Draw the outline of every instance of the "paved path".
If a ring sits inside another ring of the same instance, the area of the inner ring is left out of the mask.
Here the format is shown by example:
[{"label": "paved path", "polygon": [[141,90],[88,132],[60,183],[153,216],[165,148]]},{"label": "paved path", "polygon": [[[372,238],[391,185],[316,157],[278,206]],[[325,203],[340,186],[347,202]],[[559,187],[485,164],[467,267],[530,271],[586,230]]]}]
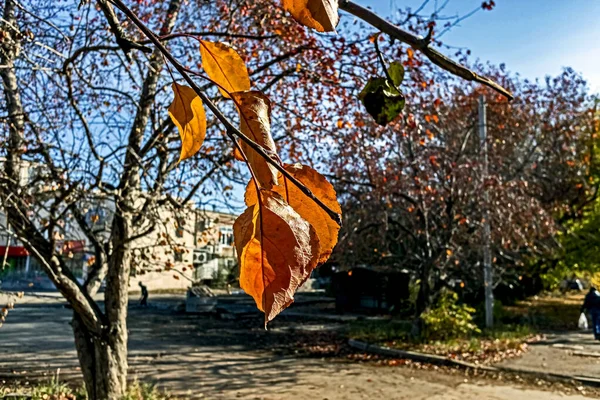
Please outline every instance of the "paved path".
[{"label": "paved path", "polygon": [[596,378],[600,378],[600,341],[594,340],[592,332],[568,332],[557,334],[551,334],[547,336],[547,340],[530,346],[529,351],[522,357],[508,360],[498,365],[561,374],[565,374]]},{"label": "paved path", "polygon": [[[558,393],[501,385],[490,385],[489,381],[465,381],[460,377],[433,371],[423,371],[397,367],[380,367],[367,363],[346,362],[329,359],[301,358],[277,355],[272,351],[288,333],[285,320],[274,324],[272,332],[265,332],[258,321],[220,321],[215,319],[173,314],[164,311],[132,309],[130,317],[130,363],[134,375],[141,379],[155,382],[172,393],[191,398],[222,399],[312,399],[316,400],[401,399],[468,400],[482,399],[499,400],[584,400],[580,395],[564,396]],[[71,312],[56,303],[44,301],[19,305],[9,315],[6,323],[0,330],[0,376],[25,376],[60,369],[60,376],[78,376],[77,364],[69,322]]]}]

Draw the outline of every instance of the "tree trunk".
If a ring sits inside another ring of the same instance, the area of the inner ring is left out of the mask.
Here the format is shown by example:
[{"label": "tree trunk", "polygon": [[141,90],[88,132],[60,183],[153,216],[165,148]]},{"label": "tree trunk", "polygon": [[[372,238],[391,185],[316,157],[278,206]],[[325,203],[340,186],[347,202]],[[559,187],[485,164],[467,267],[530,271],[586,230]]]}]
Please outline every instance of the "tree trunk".
[{"label": "tree trunk", "polygon": [[420,284],[415,306],[415,317],[413,323],[411,334],[415,337],[421,336],[423,329],[423,322],[420,316],[431,306],[431,295],[432,291],[431,280],[431,271],[433,266],[430,260],[426,260],[421,269],[419,276]]},{"label": "tree trunk", "polygon": [[[128,367],[127,357],[128,353],[127,347],[128,337],[127,324],[128,290],[132,259],[131,238],[134,233],[133,222],[137,209],[137,201],[141,190],[139,161],[138,156],[155,98],[157,85],[165,60],[156,49],[150,59],[150,68],[143,85],[140,102],[140,108],[135,117],[129,137],[128,149],[124,162],[124,171],[120,181],[121,197],[116,199],[116,212],[113,219],[110,243],[111,252],[108,258],[108,269],[106,278],[105,313],[108,324],[107,329],[100,338],[95,337],[81,324],[78,315],[74,315],[73,324],[76,345],[89,400],[116,400],[121,398],[126,391]],[[174,24],[181,4],[181,0],[171,0],[161,31],[161,35],[170,32]]]},{"label": "tree trunk", "polygon": [[105,295],[105,313],[108,324],[99,337],[88,330],[81,320],[78,314],[74,314],[72,323],[78,356],[89,400],[120,400],[126,392],[127,384],[128,364],[127,359],[128,353],[127,344],[128,340],[127,321],[129,279],[132,253],[130,247],[130,243],[124,238],[129,238],[131,234],[131,215],[125,212],[114,216],[112,233],[113,251],[108,263],[107,284]]},{"label": "tree trunk", "polygon": [[416,302],[416,317],[418,317],[430,307],[432,299],[432,293],[434,288],[433,281],[433,275],[435,264],[435,259],[428,259],[424,261],[419,276],[420,281],[419,290]]},{"label": "tree trunk", "polygon": [[122,398],[126,389],[127,365],[126,359],[127,355],[126,343],[119,339],[124,333],[117,330],[113,332],[108,332],[102,337],[95,336],[87,329],[75,312],[72,321],[76,348],[89,400],[117,400]]}]

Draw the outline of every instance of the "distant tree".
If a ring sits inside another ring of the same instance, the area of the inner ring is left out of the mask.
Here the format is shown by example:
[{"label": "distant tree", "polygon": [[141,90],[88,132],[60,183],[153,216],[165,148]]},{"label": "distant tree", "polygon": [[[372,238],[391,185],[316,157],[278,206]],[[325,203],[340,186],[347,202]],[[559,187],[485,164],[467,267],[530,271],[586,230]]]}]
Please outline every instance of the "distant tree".
[{"label": "distant tree", "polygon": [[[345,224],[340,235],[340,245],[334,257],[338,262],[393,265],[413,271],[420,287],[416,307],[417,316],[427,309],[440,289],[453,281],[467,284],[464,290],[477,293],[482,289],[482,225],[485,208],[489,210],[496,284],[506,277],[523,274],[532,257],[547,259],[557,247],[555,235],[561,228],[561,216],[575,212],[597,192],[597,182],[588,180],[586,172],[595,156],[588,143],[594,132],[589,109],[591,103],[584,80],[570,70],[544,83],[524,81],[500,69],[487,69],[486,73],[516,94],[513,103],[492,92],[459,82],[447,82],[432,74],[420,81],[433,82],[407,94],[407,105],[402,115],[386,128],[378,127],[367,119],[353,121],[361,127],[341,141],[332,158],[338,190],[345,214]],[[487,100],[489,171],[487,177],[482,176],[482,153],[479,140],[477,100],[482,93]],[[489,193],[489,204],[484,201],[484,190]]]},{"label": "distant tree", "polygon": [[[599,146],[600,119],[598,114],[596,101],[594,105],[589,111],[588,125],[590,134],[583,143],[587,147],[587,151],[582,152],[582,157],[572,157],[565,161],[567,168],[575,173],[572,182],[568,203],[561,208],[558,217],[561,228],[556,239],[559,245],[548,257],[536,259],[534,264],[538,272],[543,274],[546,279],[548,285],[557,286],[562,279],[580,275],[593,275],[600,272],[600,188],[600,162],[598,158]],[[565,184],[555,188],[558,192],[564,190]]]}]

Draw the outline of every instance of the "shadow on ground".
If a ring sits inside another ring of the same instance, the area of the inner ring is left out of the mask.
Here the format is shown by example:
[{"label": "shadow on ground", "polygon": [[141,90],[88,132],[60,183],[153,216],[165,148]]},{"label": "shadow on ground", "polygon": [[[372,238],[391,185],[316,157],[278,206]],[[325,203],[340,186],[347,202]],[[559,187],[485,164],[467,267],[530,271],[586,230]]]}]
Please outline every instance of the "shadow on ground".
[{"label": "shadow on ground", "polygon": [[[342,324],[281,315],[265,332],[261,314],[238,320],[221,320],[215,317],[190,315],[148,308],[131,307],[129,322],[129,337],[131,377],[157,383],[159,387],[186,398],[227,399],[350,399],[418,399],[471,400],[484,398],[507,400],[557,400],[565,397],[542,391],[487,383],[473,384],[460,371],[453,375],[433,370],[377,367],[371,363],[349,362],[340,357],[328,357],[350,352],[342,336],[336,333]],[[0,330],[0,379],[19,379],[26,380],[59,374],[61,378],[79,378],[79,373],[70,324],[71,312],[58,303],[27,302],[10,312],[6,323]],[[571,395],[572,400],[584,398]]]}]

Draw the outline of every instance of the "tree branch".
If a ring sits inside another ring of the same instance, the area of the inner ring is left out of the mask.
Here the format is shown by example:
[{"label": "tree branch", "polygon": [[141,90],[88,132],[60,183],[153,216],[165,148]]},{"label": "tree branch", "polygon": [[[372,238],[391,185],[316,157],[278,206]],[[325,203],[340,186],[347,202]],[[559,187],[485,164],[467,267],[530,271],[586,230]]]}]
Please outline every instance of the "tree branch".
[{"label": "tree branch", "polygon": [[428,57],[431,62],[443,69],[466,80],[478,82],[495,90],[511,100],[514,98],[512,93],[487,77],[483,77],[452,60],[430,46],[430,40],[412,34],[389,22],[373,12],[349,0],[341,0],[339,3],[339,8],[359,18],[392,37],[401,41],[420,51]]},{"label": "tree branch", "polygon": [[109,24],[111,30],[115,36],[116,42],[126,55],[133,49],[137,49],[146,53],[152,53],[151,49],[130,39],[122,27],[112,7],[107,0],[99,0],[97,1]]}]

